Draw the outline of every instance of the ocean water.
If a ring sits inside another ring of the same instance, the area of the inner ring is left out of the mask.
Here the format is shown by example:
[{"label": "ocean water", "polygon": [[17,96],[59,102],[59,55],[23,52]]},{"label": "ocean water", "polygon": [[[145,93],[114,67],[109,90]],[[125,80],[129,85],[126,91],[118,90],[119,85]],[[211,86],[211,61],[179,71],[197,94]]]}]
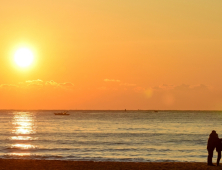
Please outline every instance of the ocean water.
[{"label": "ocean water", "polygon": [[[70,116],[57,116],[53,114],[60,111],[0,111],[0,158],[44,159],[55,160],[71,160],[104,161],[147,162],[178,162],[206,162],[207,154],[206,148],[208,137],[212,130],[216,130],[220,137],[222,137],[222,112],[218,111],[142,111],[69,111]],[[216,150],[214,155],[216,156]]]}]

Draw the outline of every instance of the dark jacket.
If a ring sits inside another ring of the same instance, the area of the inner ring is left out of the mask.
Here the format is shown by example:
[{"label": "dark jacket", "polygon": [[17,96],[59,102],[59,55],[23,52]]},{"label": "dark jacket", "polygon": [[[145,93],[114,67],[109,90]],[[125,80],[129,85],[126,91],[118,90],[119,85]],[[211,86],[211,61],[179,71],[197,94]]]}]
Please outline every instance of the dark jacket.
[{"label": "dark jacket", "polygon": [[221,144],[222,139],[219,139],[218,137],[216,145],[216,150],[217,152],[222,151],[222,142]]},{"label": "dark jacket", "polygon": [[[212,132],[209,136],[208,142],[207,145],[207,150],[214,150],[216,146],[220,146],[219,145],[218,139],[219,140],[218,136],[213,133]],[[218,148],[219,150],[219,147]]]}]

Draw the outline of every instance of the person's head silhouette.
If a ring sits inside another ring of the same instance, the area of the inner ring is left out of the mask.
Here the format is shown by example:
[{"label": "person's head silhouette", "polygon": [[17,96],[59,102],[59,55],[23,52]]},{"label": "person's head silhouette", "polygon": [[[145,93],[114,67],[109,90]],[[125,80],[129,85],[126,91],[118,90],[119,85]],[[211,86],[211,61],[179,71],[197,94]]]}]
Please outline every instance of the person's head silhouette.
[{"label": "person's head silhouette", "polygon": [[218,138],[218,135],[215,130],[212,130],[211,134],[210,135],[211,138]]}]

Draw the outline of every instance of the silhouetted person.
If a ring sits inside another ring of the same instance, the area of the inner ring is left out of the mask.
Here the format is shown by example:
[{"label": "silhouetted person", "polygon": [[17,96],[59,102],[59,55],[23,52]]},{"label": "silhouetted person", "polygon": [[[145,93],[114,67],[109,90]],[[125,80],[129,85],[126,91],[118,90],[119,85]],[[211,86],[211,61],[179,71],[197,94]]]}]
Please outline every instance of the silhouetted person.
[{"label": "silhouetted person", "polygon": [[222,140],[221,138],[220,140],[218,136],[216,147],[216,151],[218,152],[217,162],[217,166],[219,166],[219,163],[221,158],[222,144],[221,142]]},{"label": "silhouetted person", "polygon": [[208,158],[207,162],[209,166],[216,166],[212,163],[213,153],[213,152],[218,142],[218,135],[214,129],[211,134],[210,133],[207,145],[208,154]]}]

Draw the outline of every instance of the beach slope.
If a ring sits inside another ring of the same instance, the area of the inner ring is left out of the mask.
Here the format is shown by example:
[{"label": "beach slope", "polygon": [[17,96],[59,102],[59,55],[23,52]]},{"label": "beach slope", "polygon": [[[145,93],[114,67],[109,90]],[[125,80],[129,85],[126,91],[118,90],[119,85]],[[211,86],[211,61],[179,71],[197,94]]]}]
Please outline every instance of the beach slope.
[{"label": "beach slope", "polygon": [[140,163],[132,162],[104,162],[82,161],[70,161],[48,160],[35,160],[15,159],[0,159],[0,170],[26,170],[30,169],[35,170],[138,170],[179,170],[177,169],[184,170],[201,170],[218,169],[222,169],[222,165],[221,167],[213,167],[209,166],[208,167],[206,163],[188,163],[168,162],[164,163],[164,162],[159,163],[155,162]]}]

